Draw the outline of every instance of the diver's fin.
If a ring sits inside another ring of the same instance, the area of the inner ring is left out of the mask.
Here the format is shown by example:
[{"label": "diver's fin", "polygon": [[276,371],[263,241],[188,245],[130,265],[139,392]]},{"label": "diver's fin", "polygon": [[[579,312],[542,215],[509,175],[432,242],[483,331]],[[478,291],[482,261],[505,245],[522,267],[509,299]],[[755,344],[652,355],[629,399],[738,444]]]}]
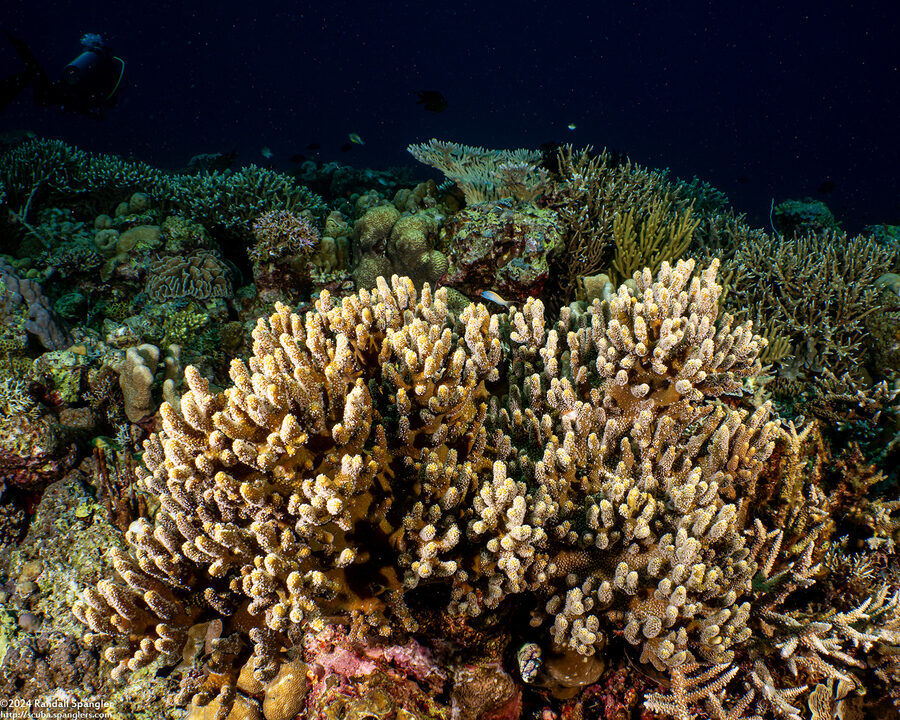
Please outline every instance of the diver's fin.
[{"label": "diver's fin", "polygon": [[44,70],[27,44],[22,40],[10,34],[8,31],[4,30],[4,33],[25,67],[26,71],[32,74],[32,76],[44,74]]}]

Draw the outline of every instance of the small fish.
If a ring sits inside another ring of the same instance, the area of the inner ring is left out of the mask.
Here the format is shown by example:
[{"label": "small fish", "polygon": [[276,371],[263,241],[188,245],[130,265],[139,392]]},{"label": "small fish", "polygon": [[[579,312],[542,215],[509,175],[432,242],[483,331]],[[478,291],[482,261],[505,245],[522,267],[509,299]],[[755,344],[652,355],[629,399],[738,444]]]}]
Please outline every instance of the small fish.
[{"label": "small fish", "polygon": [[348,133],[348,137],[351,143],[361,145],[365,144],[363,140],[358,133]]},{"label": "small fish", "polygon": [[310,143],[307,147],[308,150],[313,151],[321,149],[321,144],[316,142],[312,142],[314,143]]},{"label": "small fish", "polygon": [[298,163],[302,163],[306,161],[306,156],[302,154],[295,154],[290,157],[291,162]]},{"label": "small fish", "polygon": [[348,142],[344,144],[340,147],[340,151],[343,152],[349,152],[353,147],[353,143]]},{"label": "small fish", "polygon": [[435,113],[439,113],[446,109],[448,104],[446,99],[441,92],[434,90],[415,91],[417,98],[417,104],[421,104],[426,111]]},{"label": "small fish", "polygon": [[577,127],[575,123],[571,123],[567,125],[567,126],[570,131],[572,131],[576,130]]},{"label": "small fish", "polygon": [[540,646],[534,643],[527,643],[519,649],[517,656],[517,662],[519,667],[520,675],[524,682],[531,683],[535,680],[542,664],[542,652]]},{"label": "small fish", "polygon": [[481,293],[481,297],[489,301],[500,305],[504,307],[510,307],[512,303],[505,300],[501,297],[495,292],[491,290],[486,290]]},{"label": "small fish", "polygon": [[825,179],[818,187],[816,191],[819,194],[828,194],[834,191],[836,185],[834,181],[830,179]]},{"label": "small fish", "polygon": [[261,154],[264,158],[269,159],[273,158],[274,154],[271,149],[267,146],[263,146],[260,151]]}]

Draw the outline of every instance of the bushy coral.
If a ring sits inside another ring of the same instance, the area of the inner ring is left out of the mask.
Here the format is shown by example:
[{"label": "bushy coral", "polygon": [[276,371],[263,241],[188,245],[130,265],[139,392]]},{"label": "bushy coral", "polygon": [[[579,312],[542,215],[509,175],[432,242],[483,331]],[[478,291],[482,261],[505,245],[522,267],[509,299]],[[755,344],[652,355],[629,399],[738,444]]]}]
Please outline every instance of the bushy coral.
[{"label": "bushy coral", "polygon": [[287,176],[254,166],[250,166],[236,171],[215,172],[203,175],[182,175],[171,178],[167,184],[168,197],[182,213],[209,228],[223,228],[249,238],[252,224],[256,218],[269,211],[282,210],[297,213],[308,210],[315,214],[324,214],[324,206],[320,198]]},{"label": "bushy coral", "polygon": [[286,210],[275,210],[264,213],[253,222],[253,234],[256,241],[249,253],[251,260],[258,262],[272,261],[290,256],[307,255],[313,252],[318,244],[320,236],[318,231],[307,218]]},{"label": "bushy coral", "polygon": [[[256,326],[250,362],[232,361],[232,386],[215,395],[195,368],[187,368],[180,408],[162,404],[162,430],[146,442],[140,485],[162,504],[152,522],[140,518],[126,533],[131,552],[114,554],[117,575],[85,589],[74,611],[90,627],[119,679],[154,662],[184,663],[175,703],[216,701],[225,713],[237,695],[238,670],[250,660],[258,682],[271,682],[312,632],[343,622],[354,641],[398,640],[421,627],[423,597],[433,598],[452,623],[476,622],[514,599],[532,614],[533,665],[543,648],[546,661],[528,679],[556,691],[564,678],[567,693],[596,680],[604,665],[593,656],[617,642],[636,647],[642,661],[678,678],[697,662],[717,669],[744,662],[764,709],[778,707],[806,689],[782,671],[774,681],[765,659],[777,664],[794,637],[818,637],[834,663],[865,664],[855,645],[866,649],[900,643],[900,635],[874,630],[871,623],[898,624],[897,601],[880,589],[854,617],[852,609],[823,625],[802,614],[780,621],[784,577],[790,590],[810,582],[809,551],[790,545],[787,575],[774,574],[783,536],[752,519],[761,476],[780,434],[766,404],[751,413],[735,406],[744,380],[758,372],[762,339],[720,312],[715,265],[695,276],[692,261],[634,275],[634,283],[579,314],[568,309],[548,328],[538,299],[498,317],[477,304],[467,306],[456,325],[447,313],[447,291],[424,288],[419,300],[409,279],[379,280],[376,289],[336,301],[325,291],[303,318],[282,306]],[[777,622],[786,629],[770,644],[750,642],[751,629]],[[827,675],[812,644],[806,672]]]}]

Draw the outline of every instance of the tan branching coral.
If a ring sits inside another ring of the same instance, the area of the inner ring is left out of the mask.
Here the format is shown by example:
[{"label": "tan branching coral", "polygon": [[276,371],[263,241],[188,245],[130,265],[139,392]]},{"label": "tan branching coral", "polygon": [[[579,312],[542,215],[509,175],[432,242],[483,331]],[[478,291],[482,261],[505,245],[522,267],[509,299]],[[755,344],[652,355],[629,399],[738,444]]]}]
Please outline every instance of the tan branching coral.
[{"label": "tan branching coral", "polygon": [[715,266],[694,278],[692,261],[672,267],[664,264],[655,283],[649,271],[636,275],[637,293],[624,287],[607,303],[596,303],[578,323],[565,311],[557,328],[544,334],[540,305],[531,303],[512,315],[518,382],[513,386],[508,411],[500,411],[519,454],[515,466],[537,481],[557,510],[550,526],[560,549],[551,558],[547,573],[559,579],[536,623],[552,618],[555,643],[585,655],[602,648],[609,628],[620,627],[629,642],[642,648],[642,660],[663,669],[680,665],[698,655],[708,661],[723,662],[732,659],[731,644],[746,641],[748,605],[737,600],[747,591],[752,573],[736,524],[740,487],[753,484],[773,446],[767,405],[751,416],[711,402],[717,396],[738,391],[741,377],[757,371],[761,340],[745,325],[732,328],[730,316],[718,317]]},{"label": "tan branching coral", "polygon": [[[381,279],[375,291],[334,303],[326,292],[304,319],[282,307],[254,330],[254,355],[248,364],[235,360],[230,371],[234,385],[221,395],[210,395],[206,381],[190,366],[184,372],[189,391],[181,400],[181,417],[167,404],[162,405],[163,431],[147,442],[140,484],[163,503],[153,523],[138,521],[127,535],[135,557],[116,557],[120,578],[86,591],[77,611],[102,641],[116,639],[106,656],[117,664],[116,676],[144,666],[160,655],[173,659],[185,644],[189,628],[211,613],[255,624],[249,634],[261,679],[273,677],[283,648],[297,644],[301,627],[344,616],[358,637],[414,626],[400,591],[432,576],[452,575],[456,564],[434,561],[463,535],[454,518],[484,463],[484,380],[496,378],[501,355],[497,318],[478,305],[464,314],[465,331],[461,338],[447,327],[445,292],[433,296],[426,285],[420,304],[409,281],[395,280],[392,289]],[[196,693],[200,702],[217,696],[227,706],[235,678],[214,677],[247,646],[228,624],[208,646],[203,673],[185,678],[182,700]],[[398,548],[405,568],[382,564]]]},{"label": "tan branching coral", "polygon": [[[720,310],[717,262],[696,275],[692,260],[634,274],[633,282],[579,314],[567,307],[549,327],[540,301],[533,299],[501,316],[471,303],[455,322],[448,314],[446,290],[417,293],[409,278],[379,279],[375,289],[335,301],[326,291],[302,318],[281,305],[255,328],[253,357],[231,362],[231,387],[215,395],[195,368],[187,367],[179,414],[168,402],[161,407],[162,430],[146,442],[140,485],[161,502],[155,518],[135,521],[126,535],[131,552],[114,556],[118,577],[85,589],[74,611],[90,627],[119,678],[152,662],[183,663],[175,704],[216,702],[224,714],[236,699],[237,670],[251,661],[258,683],[270,682],[311,633],[341,622],[352,641],[374,642],[415,631],[432,612],[462,628],[514,599],[532,619],[534,641],[519,656],[523,679],[569,696],[598,679],[612,644],[636,648],[641,662],[671,674],[674,694],[650,698],[648,705],[684,718],[704,698],[710,718],[739,718],[748,707],[765,716],[794,717],[808,678],[856,681],[852,672],[899,641],[900,599],[885,588],[821,616],[803,593],[821,578],[816,541],[832,531],[821,515],[834,501],[809,481],[803,457],[808,432],[778,429],[767,403],[750,412],[740,405],[744,381],[759,372],[764,340]],[[781,528],[770,530],[754,504],[775,497],[787,500]],[[422,598],[441,598],[440,610],[423,608]]]}]

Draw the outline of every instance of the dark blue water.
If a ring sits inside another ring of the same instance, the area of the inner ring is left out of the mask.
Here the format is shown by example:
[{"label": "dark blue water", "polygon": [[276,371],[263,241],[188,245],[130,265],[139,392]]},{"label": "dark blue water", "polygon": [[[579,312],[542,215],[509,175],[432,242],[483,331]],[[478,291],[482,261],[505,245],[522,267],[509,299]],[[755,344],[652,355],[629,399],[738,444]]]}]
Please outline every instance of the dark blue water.
[{"label": "dark blue water", "polygon": [[[833,192],[820,195],[851,231],[876,222],[900,223],[900,3],[651,2],[327,2],[64,2],[4,0],[0,21],[28,42],[53,76],[78,52],[78,38],[86,31],[104,33],[127,62],[127,85],[117,106],[100,122],[33,106],[27,94],[0,115],[0,129],[27,128],[93,150],[131,155],[162,166],[181,167],[194,153],[238,150],[238,163],[266,163],[259,148],[271,147],[275,169],[289,169],[296,153],[363,166],[411,164],[404,147],[432,137],[492,147],[537,146],[549,140],[609,147],[688,179],[695,174],[724,190],[738,208],[763,225],[772,198],[813,196],[826,180],[834,181]],[[415,103],[414,90],[440,90],[449,102],[444,113],[428,113]],[[9,47],[0,47],[0,73],[13,73],[19,66]],[[341,152],[350,132],[358,133],[366,144]]]}]

